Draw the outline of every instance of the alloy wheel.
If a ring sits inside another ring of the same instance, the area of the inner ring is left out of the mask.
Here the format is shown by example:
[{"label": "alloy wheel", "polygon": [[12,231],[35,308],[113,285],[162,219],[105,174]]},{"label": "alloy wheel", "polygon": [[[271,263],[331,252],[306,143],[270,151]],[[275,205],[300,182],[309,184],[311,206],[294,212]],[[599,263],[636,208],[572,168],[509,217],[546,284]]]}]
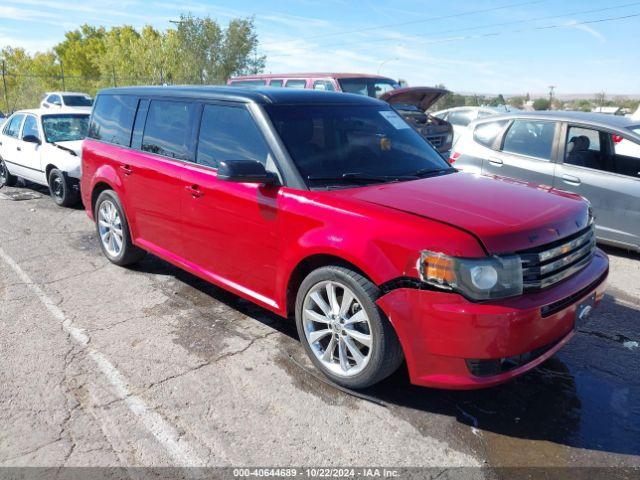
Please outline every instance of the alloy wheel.
[{"label": "alloy wheel", "polygon": [[7,182],[8,176],[8,172],[5,164],[4,161],[0,160],[0,187],[5,185]]},{"label": "alloy wheel", "polygon": [[373,338],[371,326],[368,316],[356,294],[348,286],[336,281],[323,281],[313,286],[306,295],[303,306],[302,318],[306,340],[318,361],[329,371],[336,376],[351,377],[361,372],[367,365],[371,357],[373,342]]},{"label": "alloy wheel", "polygon": [[123,235],[122,222],[118,211],[113,202],[109,200],[105,200],[100,205],[98,213],[98,228],[102,244],[107,253],[112,257],[116,257],[122,252],[123,246]]},{"label": "alloy wheel", "polygon": [[53,193],[56,198],[61,199],[64,197],[64,190],[63,179],[58,175],[57,175],[53,178],[52,185],[52,189]]}]

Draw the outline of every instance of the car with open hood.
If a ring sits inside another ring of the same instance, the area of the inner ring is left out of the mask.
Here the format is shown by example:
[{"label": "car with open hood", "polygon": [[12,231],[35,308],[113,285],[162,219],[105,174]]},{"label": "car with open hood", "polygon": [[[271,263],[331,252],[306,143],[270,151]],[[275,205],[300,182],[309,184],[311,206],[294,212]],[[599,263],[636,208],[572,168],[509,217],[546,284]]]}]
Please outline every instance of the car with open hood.
[{"label": "car with open hood", "polygon": [[49,187],[53,199],[59,206],[71,206],[77,203],[81,163],[80,164],[81,145],[87,131],[90,113],[61,108],[56,110],[42,109],[17,111],[6,121],[0,134],[0,187],[15,185],[20,178]]},{"label": "car with open hood", "polygon": [[314,365],[333,382],[349,388],[365,388],[392,374],[405,360],[412,383],[443,388],[480,388],[502,383],[539,365],[565,345],[603,296],[608,268],[608,257],[595,246],[590,205],[580,196],[509,179],[497,179],[458,172],[386,102],[364,96],[296,89],[208,87],[135,87],[107,89],[98,94],[82,156],[82,200],[105,257],[117,266],[138,262],[148,252],[296,323],[301,343]]},{"label": "car with open hood", "polygon": [[263,86],[306,89],[340,92],[362,95],[380,99],[390,104],[425,138],[441,153],[445,154],[450,151],[454,137],[454,130],[450,123],[426,112],[442,97],[450,92],[446,90],[432,87],[405,87],[403,83],[384,76],[352,73],[292,73],[288,74],[268,74],[234,77],[228,80],[228,85],[258,87]]}]

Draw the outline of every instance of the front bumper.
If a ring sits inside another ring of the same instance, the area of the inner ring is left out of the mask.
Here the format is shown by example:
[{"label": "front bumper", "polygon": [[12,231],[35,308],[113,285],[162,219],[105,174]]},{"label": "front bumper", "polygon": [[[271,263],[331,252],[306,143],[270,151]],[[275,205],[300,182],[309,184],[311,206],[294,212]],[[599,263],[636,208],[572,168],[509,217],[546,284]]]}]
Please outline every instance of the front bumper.
[{"label": "front bumper", "polygon": [[[584,300],[595,294],[595,304],[599,303],[604,295],[606,277],[608,273],[608,257],[598,249],[589,265],[577,274],[548,289],[500,301],[474,303],[457,294],[437,291],[408,288],[395,289],[379,298],[377,302],[394,326],[403,348],[409,371],[411,382],[417,385],[456,389],[471,389],[497,385],[534,368],[554,354],[573,336],[577,307]],[[530,356],[531,360],[503,373],[489,376],[476,376],[471,374],[466,360],[492,360],[528,355],[535,351],[543,351],[540,355]]]}]

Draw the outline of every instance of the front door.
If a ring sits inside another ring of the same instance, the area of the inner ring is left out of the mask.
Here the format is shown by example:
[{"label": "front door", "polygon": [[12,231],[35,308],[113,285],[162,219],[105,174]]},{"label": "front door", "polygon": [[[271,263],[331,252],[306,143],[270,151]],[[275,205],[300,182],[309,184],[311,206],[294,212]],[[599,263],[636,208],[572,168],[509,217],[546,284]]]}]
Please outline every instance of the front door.
[{"label": "front door", "polygon": [[266,307],[277,308],[275,287],[276,269],[279,253],[279,187],[247,183],[236,183],[217,179],[216,169],[219,162],[227,160],[251,160],[263,162],[269,170],[275,171],[270,150],[250,111],[244,105],[228,104],[208,104],[203,107],[196,159],[196,164],[186,166],[182,175],[181,201],[184,230],[185,260],[189,262],[190,268],[200,275],[250,298]]},{"label": "front door", "polygon": [[558,165],[554,186],[559,189],[573,192],[582,195],[591,202],[594,212],[598,238],[616,243],[640,248],[640,145],[633,140],[625,139],[619,134],[578,125],[568,125],[564,145],[564,162]]},{"label": "front door", "polygon": [[29,174],[27,178],[39,183],[47,183],[43,166],[41,164],[41,157],[42,145],[39,143],[25,141],[25,137],[34,137],[42,141],[42,137],[39,130],[37,117],[31,115],[27,115],[24,121],[23,126],[18,145],[20,149],[18,155],[18,162],[26,169],[25,174]]},{"label": "front door", "polygon": [[523,180],[536,184],[549,186],[553,185],[555,166],[554,160],[556,155],[555,143],[556,133],[558,126],[557,122],[539,120],[535,119],[515,119],[508,128],[497,151],[484,160],[482,170],[483,174],[502,176]]}]

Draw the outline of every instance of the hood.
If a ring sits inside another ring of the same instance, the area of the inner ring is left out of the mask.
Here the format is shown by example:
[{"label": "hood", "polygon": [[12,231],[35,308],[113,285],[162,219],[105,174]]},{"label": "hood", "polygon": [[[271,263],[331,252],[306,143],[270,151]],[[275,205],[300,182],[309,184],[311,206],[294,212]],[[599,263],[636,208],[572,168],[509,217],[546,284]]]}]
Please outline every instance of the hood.
[{"label": "hood", "polygon": [[442,97],[450,92],[448,90],[429,87],[409,87],[392,90],[380,96],[379,99],[384,101],[392,105],[414,105],[422,111],[426,111]]},{"label": "hood", "polygon": [[[72,150],[76,153],[79,158],[82,150],[82,146],[83,140],[77,140],[75,141],[68,141],[56,142],[56,145]],[[55,149],[56,147],[52,145]]]},{"label": "hood", "polygon": [[469,232],[477,237],[489,254],[504,254],[517,252],[549,243],[572,234],[586,227],[589,222],[589,208],[587,202],[577,195],[555,190],[550,187],[538,186],[516,180],[499,177],[491,177],[462,173],[411,181],[332,191],[337,195],[375,204],[454,226]]}]

